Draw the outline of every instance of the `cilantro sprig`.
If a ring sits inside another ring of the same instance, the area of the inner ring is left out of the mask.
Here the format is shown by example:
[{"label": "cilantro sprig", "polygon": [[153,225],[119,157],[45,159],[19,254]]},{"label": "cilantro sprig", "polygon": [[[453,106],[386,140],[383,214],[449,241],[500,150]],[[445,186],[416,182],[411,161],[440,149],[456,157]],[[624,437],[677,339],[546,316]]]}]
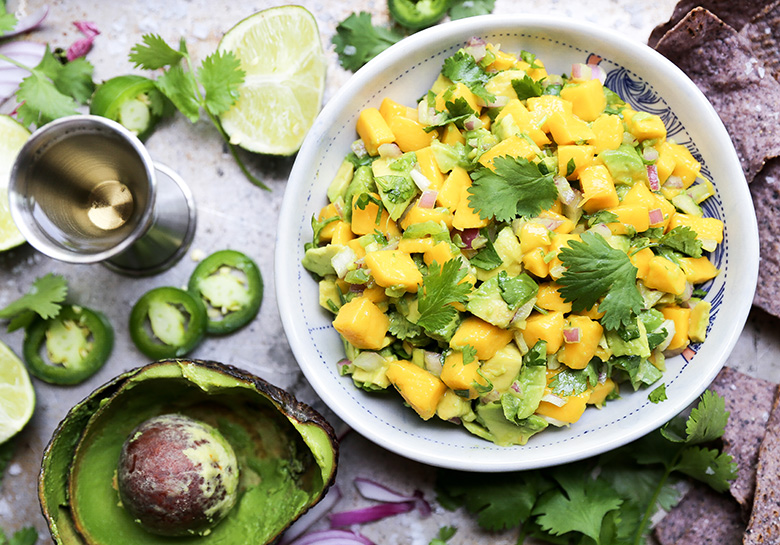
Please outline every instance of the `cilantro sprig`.
[{"label": "cilantro sprig", "polygon": [[605,312],[601,322],[605,328],[613,330],[630,322],[642,308],[643,300],[636,286],[637,271],[626,252],[612,248],[601,235],[593,232],[584,232],[580,241],[572,240],[560,251],[559,258],[566,269],[559,280],[559,290],[565,301],[571,302],[574,311],[588,310],[598,303],[599,299],[603,298],[598,307],[598,311]]},{"label": "cilantro sprig", "polygon": [[129,58],[137,68],[148,70],[164,70],[156,79],[156,85],[160,90],[190,122],[195,123],[199,120],[202,109],[226,143],[231,154],[245,177],[254,184],[266,190],[270,189],[250,172],[239,156],[236,146],[232,144],[220,121],[218,116],[228,110],[239,97],[239,87],[243,83],[246,74],[240,67],[240,62],[234,53],[217,51],[206,57],[196,69],[184,39],[180,40],[178,50],[171,47],[159,35],[147,34],[142,37],[142,42],[135,45],[131,50]]},{"label": "cilantro sprig", "polygon": [[423,276],[423,282],[418,299],[418,310],[420,314],[416,324],[429,332],[433,332],[445,328],[458,312],[451,303],[465,303],[472,286],[469,282],[462,282],[466,274],[466,269],[461,267],[462,263],[456,259],[447,260],[441,267],[436,260],[430,264],[428,274]]},{"label": "cilantro sprig", "polygon": [[493,159],[493,170],[486,168],[479,168],[472,173],[473,183],[468,190],[470,207],[476,211],[482,219],[495,218],[497,222],[510,221],[519,216],[536,216],[543,210],[550,208],[554,203],[558,194],[553,179],[553,173],[543,173],[536,164],[526,159],[508,156],[500,156]]},{"label": "cilantro sprig", "polygon": [[441,70],[441,74],[456,83],[463,83],[475,95],[488,103],[495,101],[495,96],[488,92],[485,88],[485,84],[489,81],[492,76],[480,65],[472,55],[463,50],[459,50],[455,54],[444,61]]},{"label": "cilantro sprig", "polygon": [[372,24],[371,14],[367,12],[361,12],[351,14],[336,27],[336,33],[332,38],[341,66],[348,70],[356,71],[366,63],[380,53],[403,38],[402,34],[393,29]]},{"label": "cilantro sprig", "polygon": [[37,278],[33,283],[29,291],[19,298],[0,310],[0,320],[9,320],[8,331],[10,332],[28,325],[38,316],[43,319],[47,319],[57,316],[61,309],[61,303],[65,301],[68,291],[67,280],[61,276],[50,273],[42,277]]},{"label": "cilantro sprig", "polygon": [[0,0],[0,38],[5,33],[10,31],[14,29],[18,21],[16,17],[12,13],[8,13],[5,6],[5,0]]},{"label": "cilantro sprig", "polygon": [[489,475],[440,470],[436,482],[439,502],[448,510],[462,506],[475,515],[480,526],[491,531],[520,527],[519,545],[529,536],[554,543],[593,543],[600,545],[646,544],[649,533],[649,521],[659,509],[670,510],[680,498],[676,482],[685,476],[701,481],[719,491],[725,491],[736,474],[736,466],[731,457],[709,446],[722,436],[728,417],[723,398],[709,391],[704,393],[688,417],[678,416],[662,428],[635,442],[597,457],[566,465],[529,471]]}]

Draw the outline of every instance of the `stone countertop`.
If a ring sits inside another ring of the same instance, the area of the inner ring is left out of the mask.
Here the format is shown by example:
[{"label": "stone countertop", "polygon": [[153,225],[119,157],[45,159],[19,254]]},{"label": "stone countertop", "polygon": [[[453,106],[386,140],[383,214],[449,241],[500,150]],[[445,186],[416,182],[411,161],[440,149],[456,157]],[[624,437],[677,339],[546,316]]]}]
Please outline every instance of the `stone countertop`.
[{"label": "stone countertop", "polygon": [[[98,374],[77,387],[54,387],[34,379],[38,400],[36,414],[17,439],[16,451],[0,490],[0,527],[10,532],[32,524],[39,530],[41,544],[51,542],[36,497],[36,480],[42,452],[54,428],[73,404],[119,373],[146,363],[148,359],[135,349],[127,333],[128,310],[143,293],[156,286],[183,286],[194,267],[193,252],[206,254],[229,246],[255,258],[265,278],[265,298],[258,318],[243,330],[224,338],[209,338],[190,355],[194,358],[213,359],[244,368],[291,392],[317,409],[339,428],[339,422],[317,397],[300,372],[282,330],[274,287],[273,264],[276,222],[293,158],[272,158],[244,155],[250,169],[269,185],[271,192],[262,191],[245,180],[213,127],[205,120],[193,125],[179,115],[159,128],[146,144],[153,158],[177,171],[193,191],[199,221],[190,253],[171,269],[156,276],[141,278],[122,277],[100,265],[71,265],[51,260],[26,245],[0,255],[0,308],[24,293],[36,277],[52,272],[66,276],[72,297],[84,305],[105,311],[117,331],[114,355]],[[185,36],[191,54],[197,61],[212,53],[224,31],[252,13],[278,4],[270,0],[220,3],[218,10],[210,0],[130,0],[95,3],[53,0],[44,26],[30,38],[65,48],[81,37],[72,21],[93,21],[101,31],[88,58],[94,64],[96,80],[134,71],[126,56],[144,33],[158,33],[171,44]],[[495,13],[554,14],[598,23],[644,43],[653,27],[670,17],[676,0],[637,3],[630,0],[592,0],[587,2],[496,0]],[[359,497],[350,482],[357,476],[371,477],[407,493],[419,488],[432,500],[434,468],[405,460],[372,444],[355,433],[348,433],[342,442],[338,481],[344,494],[339,510],[370,505]],[[515,544],[515,532],[485,535],[477,528],[472,517],[436,508],[432,517],[421,519],[415,512],[364,526],[360,530],[377,543],[427,545],[442,525],[455,525],[459,530],[450,543],[457,545],[474,543]],[[727,364],[750,374],[780,382],[780,322],[755,310]],[[311,11],[318,21],[329,64],[325,102],[352,74],[340,68],[330,40],[338,23],[354,11],[370,11],[378,24],[388,21],[385,0],[360,0],[356,2],[305,0],[299,3]],[[8,9],[33,13],[45,0],[9,1]],[[0,329],[0,338],[20,354],[23,332],[8,333]],[[8,112],[10,104],[4,104],[0,111]]]}]

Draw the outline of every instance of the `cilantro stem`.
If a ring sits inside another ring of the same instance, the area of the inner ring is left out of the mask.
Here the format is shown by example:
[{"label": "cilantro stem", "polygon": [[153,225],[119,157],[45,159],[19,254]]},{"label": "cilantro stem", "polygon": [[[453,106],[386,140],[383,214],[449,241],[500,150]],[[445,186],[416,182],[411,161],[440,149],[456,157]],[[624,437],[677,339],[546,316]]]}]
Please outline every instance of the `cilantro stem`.
[{"label": "cilantro stem", "polygon": [[645,530],[653,514],[654,508],[657,503],[660,493],[671,474],[675,470],[684,449],[680,449],[676,454],[671,463],[666,465],[663,476],[659,481],[649,502],[644,513],[634,538],[633,545],[640,545]]},{"label": "cilantro stem", "polygon": [[0,60],[2,60],[32,73],[33,69],[19,62],[14,59],[2,54],[0,54]]}]

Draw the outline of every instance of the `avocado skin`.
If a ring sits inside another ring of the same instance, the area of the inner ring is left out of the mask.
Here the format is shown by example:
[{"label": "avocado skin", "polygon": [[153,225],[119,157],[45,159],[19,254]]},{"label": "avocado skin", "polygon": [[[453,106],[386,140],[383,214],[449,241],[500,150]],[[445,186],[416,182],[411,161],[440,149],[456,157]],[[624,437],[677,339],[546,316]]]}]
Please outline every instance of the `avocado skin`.
[{"label": "avocado skin", "polygon": [[[125,387],[140,375],[179,368],[183,379],[197,383],[199,375],[216,374],[221,377],[214,389],[223,391],[232,381],[243,390],[255,390],[271,403],[294,426],[310,449],[319,468],[318,485],[306,506],[283,524],[273,530],[273,534],[253,542],[260,545],[271,543],[291,524],[322,499],[335,480],[339,451],[337,438],[331,425],[316,411],[304,403],[298,402],[293,395],[242,369],[214,361],[178,359],[170,359],[151,363],[123,373],[99,388],[72,408],[56,429],[44,452],[39,480],[39,498],[43,515],[47,522],[54,542],[58,545],[82,545],[90,541],[80,534],[70,505],[69,478],[76,450],[87,431],[94,414],[111,401]],[[247,536],[236,536],[235,544],[243,544]]]}]

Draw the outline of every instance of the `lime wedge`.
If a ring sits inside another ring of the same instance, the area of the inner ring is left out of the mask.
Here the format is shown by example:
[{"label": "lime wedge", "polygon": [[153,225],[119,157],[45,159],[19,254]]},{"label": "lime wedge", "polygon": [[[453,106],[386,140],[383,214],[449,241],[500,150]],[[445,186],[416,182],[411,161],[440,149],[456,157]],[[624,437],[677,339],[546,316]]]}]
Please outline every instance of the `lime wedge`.
[{"label": "lime wedge", "polygon": [[11,217],[8,202],[8,188],[11,170],[18,152],[30,136],[30,132],[12,118],[6,115],[0,115],[0,252],[12,248],[25,242],[24,238],[15,225]]},{"label": "lime wedge", "polygon": [[221,115],[220,120],[232,144],[253,152],[276,155],[291,155],[297,151],[320,109],[325,80],[326,62],[317,23],[311,13],[301,6],[286,5],[261,11],[241,21],[226,33],[219,44],[219,51],[231,51],[241,60],[241,67],[246,73],[245,81],[240,88],[240,97],[231,109]]},{"label": "lime wedge", "polygon": [[4,442],[13,436],[25,426],[32,416],[35,406],[35,393],[26,368],[17,355],[4,343],[0,340],[0,443]]}]

